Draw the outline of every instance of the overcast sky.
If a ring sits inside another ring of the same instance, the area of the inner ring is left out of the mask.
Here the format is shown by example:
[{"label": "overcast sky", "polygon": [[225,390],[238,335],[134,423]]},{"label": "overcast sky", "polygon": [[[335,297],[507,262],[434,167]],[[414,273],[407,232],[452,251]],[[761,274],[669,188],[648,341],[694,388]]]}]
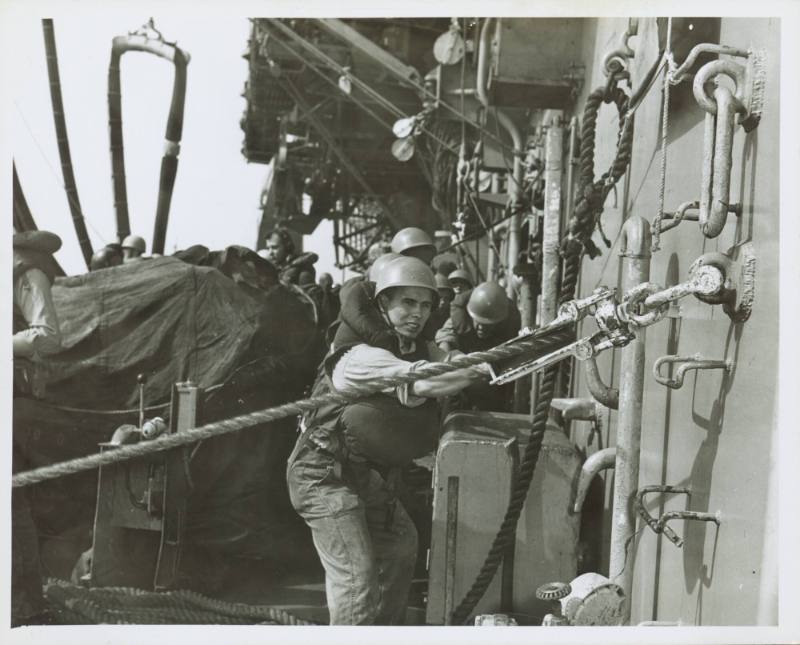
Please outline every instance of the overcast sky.
[{"label": "overcast sky", "polygon": [[[259,217],[259,196],[269,171],[264,164],[248,164],[242,154],[243,135],[239,123],[246,105],[242,93],[248,70],[243,54],[249,34],[249,22],[244,18],[193,17],[174,13],[155,17],[155,24],[167,41],[174,41],[192,56],[188,66],[183,135],[165,248],[168,253],[199,242],[215,250],[231,244],[254,245]],[[94,249],[116,239],[108,129],[107,78],[112,38],[140,27],[151,14],[132,12],[125,14],[55,17],[54,24],[65,115],[78,193]],[[31,16],[17,21],[16,78],[10,114],[13,152],[23,189],[39,228],[53,230],[61,236],[65,246],[56,256],[69,275],[85,271],[65,194],[52,114],[41,19]],[[163,59],[142,52],[128,52],[121,58],[122,102],[126,170],[131,231],[144,236],[150,251],[166,122],[172,90],[173,66]],[[317,270],[332,270],[331,224],[325,221],[305,247],[322,255]]]}]

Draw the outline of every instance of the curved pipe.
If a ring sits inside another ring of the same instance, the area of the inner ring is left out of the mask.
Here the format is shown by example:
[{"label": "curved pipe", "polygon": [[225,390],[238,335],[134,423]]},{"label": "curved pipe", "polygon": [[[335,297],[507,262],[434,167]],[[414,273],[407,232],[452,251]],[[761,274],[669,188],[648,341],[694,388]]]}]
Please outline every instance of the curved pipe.
[{"label": "curved pipe", "polygon": [[580,513],[591,483],[595,476],[599,474],[600,472],[614,467],[616,456],[616,447],[610,447],[598,451],[591,455],[583,464],[579,477],[573,510],[575,514]]},{"label": "curved pipe", "polygon": [[[519,201],[519,196],[524,180],[524,168],[522,164],[522,158],[524,142],[521,133],[511,118],[501,110],[495,108],[493,112],[500,126],[507,131],[513,141],[513,179],[509,183],[508,191],[512,209],[516,209]],[[489,110],[489,98],[487,92],[489,69],[489,44],[493,22],[496,18],[485,18],[481,31],[479,41],[476,87],[476,96],[483,106]],[[520,243],[520,222],[518,214],[513,214],[509,222],[508,247],[508,272],[506,289],[509,297],[515,298],[514,282],[511,278],[511,273],[519,255]]]},{"label": "curved pipe", "polygon": [[53,23],[52,19],[42,19],[45,46],[52,107],[63,178],[68,204],[79,245],[87,268],[89,268],[93,251],[86,227],[81,207],[71,159],[71,155],[65,119]]},{"label": "curved pipe", "polygon": [[112,169],[112,180],[114,192],[114,204],[117,222],[117,234],[120,241],[130,233],[125,173],[121,105],[120,58],[126,51],[140,51],[150,53],[170,61],[175,67],[173,90],[165,136],[165,148],[160,172],[159,191],[151,253],[163,253],[170,204],[177,170],[182,132],[186,85],[186,69],[190,55],[173,44],[149,38],[143,34],[126,35],[113,38],[108,80],[109,127],[111,145]]},{"label": "curved pipe", "polygon": [[631,216],[624,223],[621,234],[620,247],[619,255],[626,258],[635,259],[650,259],[651,255],[650,248],[651,236],[650,227],[647,221],[643,218],[639,216]]},{"label": "curved pipe", "polygon": [[[655,362],[652,369],[655,380],[659,383],[673,389],[678,389],[683,386],[686,371],[693,370],[724,369],[729,372],[733,367],[733,362],[730,360],[721,360],[705,359],[699,354],[695,354],[689,357],[682,357],[674,355],[667,355],[659,357]],[[679,367],[675,371],[672,378],[662,375],[661,368],[664,363],[680,363]]]},{"label": "curved pipe", "polygon": [[608,386],[604,383],[598,369],[597,363],[595,357],[590,357],[584,361],[585,367],[585,374],[587,387],[593,398],[606,407],[614,410],[618,409],[619,403],[619,389]]},{"label": "curved pipe", "polygon": [[745,50],[717,44],[702,43],[697,45],[692,49],[684,62],[672,73],[670,81],[673,85],[679,83],[688,73],[688,71],[695,63],[700,54],[705,53],[723,54],[727,55],[743,57],[748,57],[749,53]]}]

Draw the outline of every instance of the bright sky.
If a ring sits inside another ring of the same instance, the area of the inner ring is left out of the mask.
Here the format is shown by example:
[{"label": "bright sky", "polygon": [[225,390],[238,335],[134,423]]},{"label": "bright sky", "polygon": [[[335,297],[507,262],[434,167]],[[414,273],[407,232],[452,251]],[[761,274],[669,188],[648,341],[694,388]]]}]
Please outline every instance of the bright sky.
[{"label": "bright sky", "polygon": [[[155,17],[155,24],[167,41],[174,41],[192,56],[188,68],[183,137],[165,247],[168,253],[198,242],[216,250],[231,244],[254,246],[260,214],[259,196],[269,172],[264,164],[248,164],[242,154],[243,134],[239,124],[246,105],[242,94],[248,71],[243,54],[249,34],[249,23],[244,17],[223,18],[193,17],[174,13]],[[56,17],[54,23],[65,115],[78,194],[94,249],[116,239],[108,129],[107,78],[112,38],[138,28],[150,16],[149,12],[106,15]],[[52,112],[41,20],[33,15],[17,22],[15,35],[19,37],[15,67],[19,77],[10,111],[12,148],[23,190],[39,228],[53,230],[65,243],[57,258],[69,275],[85,271],[65,194]],[[122,101],[126,171],[131,230],[145,238],[150,251],[167,114],[172,93],[173,65],[159,57],[139,52],[128,52],[121,57]],[[333,272],[332,223],[324,221],[304,245],[321,256],[317,271]]]}]

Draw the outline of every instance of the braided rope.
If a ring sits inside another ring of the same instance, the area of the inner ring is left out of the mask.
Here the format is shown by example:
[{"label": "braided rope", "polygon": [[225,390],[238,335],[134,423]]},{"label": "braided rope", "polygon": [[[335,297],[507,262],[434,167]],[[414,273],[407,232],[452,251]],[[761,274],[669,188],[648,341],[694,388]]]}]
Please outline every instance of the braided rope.
[{"label": "braided rope", "polygon": [[[574,207],[573,213],[567,225],[567,232],[562,242],[562,254],[565,256],[583,251],[593,258],[601,253],[590,238],[599,221],[607,195],[625,172],[630,161],[633,142],[633,114],[628,112],[628,97],[621,88],[613,87],[609,93],[606,87],[599,87],[589,94],[584,110],[581,131],[581,148],[580,152],[578,193],[580,197]],[[619,129],[617,141],[617,151],[610,167],[596,180],[594,174],[596,128],[600,105],[612,102],[616,105],[619,117]],[[609,247],[611,243],[604,237],[604,240]]]},{"label": "braided rope", "polygon": [[50,603],[67,612],[69,618],[87,619],[97,624],[237,624],[271,623],[285,625],[312,625],[316,623],[298,617],[282,609],[270,606],[228,602],[207,597],[193,591],[181,590],[154,592],[126,587],[83,588],[62,580],[49,579],[44,587],[45,595]]},{"label": "braided rope", "polygon": [[101,466],[145,456],[261,424],[305,413],[330,403],[343,404],[400,385],[485,363],[513,357],[526,352],[536,352],[556,349],[573,339],[572,332],[561,329],[552,331],[512,345],[501,345],[485,351],[459,356],[448,363],[430,363],[406,375],[376,379],[368,385],[291,402],[180,432],[162,436],[154,440],[124,445],[114,449],[19,473],[12,477],[12,487],[21,487],[95,468]]}]

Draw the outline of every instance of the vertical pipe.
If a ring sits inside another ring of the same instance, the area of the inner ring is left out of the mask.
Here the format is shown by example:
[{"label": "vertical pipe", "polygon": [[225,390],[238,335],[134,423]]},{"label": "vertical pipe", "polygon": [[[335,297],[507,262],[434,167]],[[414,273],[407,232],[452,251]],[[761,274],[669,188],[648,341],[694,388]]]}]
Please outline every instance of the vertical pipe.
[{"label": "vertical pipe", "polygon": [[514,288],[512,271],[517,262],[520,250],[520,200],[524,178],[524,167],[522,163],[523,147],[522,135],[516,125],[506,113],[496,109],[495,115],[500,125],[508,132],[512,139],[514,148],[512,177],[508,183],[508,196],[511,210],[515,214],[509,219],[508,230],[508,247],[507,252],[508,264],[506,291],[509,297],[516,300],[516,292]]},{"label": "vertical pipe", "polygon": [[[622,350],[620,372],[619,407],[616,442],[616,455],[609,574],[613,581],[622,587],[625,593],[624,622],[629,623],[633,574],[634,546],[633,539],[635,531],[636,516],[633,506],[633,498],[638,488],[641,434],[642,404],[645,366],[645,330],[637,330],[636,339]],[[623,261],[622,292],[642,282],[648,281],[650,272],[651,234],[648,222],[639,216],[633,215],[624,223],[621,241]]]},{"label": "vertical pipe", "polygon": [[[508,187],[509,201],[513,212],[519,209],[521,191],[524,180],[524,168],[522,163],[523,143],[521,133],[511,118],[505,113],[495,108],[494,115],[499,125],[507,131],[512,139],[514,151],[512,178],[509,178]],[[489,71],[489,43],[491,35],[491,27],[495,18],[486,18],[482,26],[479,40],[476,87],[476,96],[485,108],[489,108],[489,100],[487,90]],[[516,299],[516,293],[514,287],[511,273],[519,255],[520,245],[520,215],[516,213],[509,219],[508,230],[508,244],[507,248],[508,268],[506,291],[510,298]]]},{"label": "vertical pipe", "polygon": [[487,281],[496,281],[496,267],[498,259],[495,253],[494,248],[495,248],[493,239],[494,235],[494,231],[490,228],[487,232],[487,240],[488,244],[487,255]]},{"label": "vertical pipe", "polygon": [[559,252],[559,246],[561,234],[561,193],[563,162],[563,128],[559,111],[548,111],[544,118],[546,131],[545,138],[545,183],[543,235],[542,294],[542,315],[541,324],[547,324],[555,318],[558,304],[560,269],[561,258]]},{"label": "vertical pipe", "polygon": [[573,189],[575,169],[578,163],[576,152],[578,144],[577,139],[577,127],[578,129],[577,117],[570,118],[569,129],[568,164],[567,167],[566,184],[565,211],[567,217],[571,216],[573,205]]},{"label": "vertical pipe", "polygon": [[65,120],[53,24],[52,18],[42,20],[53,115],[65,189],[69,207],[80,248],[88,269],[93,253],[80,203],[71,160],[71,156]]},{"label": "vertical pipe", "polygon": [[[535,322],[537,286],[534,280],[537,272],[532,264],[526,263],[521,266],[522,270],[521,275],[522,279],[518,302],[522,327],[532,328]],[[514,413],[527,413],[531,411],[532,381],[530,375],[515,381],[514,406]]]}]

